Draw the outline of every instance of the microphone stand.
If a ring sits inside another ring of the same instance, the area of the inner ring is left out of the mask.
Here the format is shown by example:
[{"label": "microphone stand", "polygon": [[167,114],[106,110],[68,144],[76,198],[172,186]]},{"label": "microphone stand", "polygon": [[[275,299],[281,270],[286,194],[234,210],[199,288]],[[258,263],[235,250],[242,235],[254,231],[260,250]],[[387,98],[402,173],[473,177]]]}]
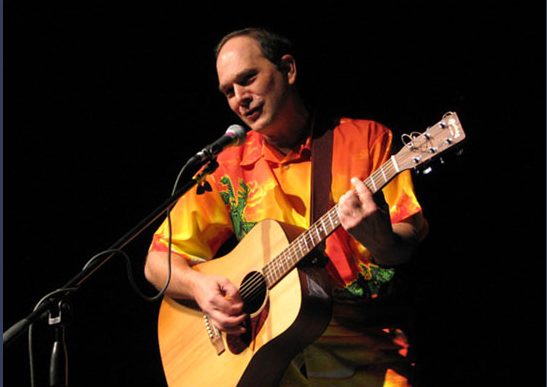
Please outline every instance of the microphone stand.
[{"label": "microphone stand", "polygon": [[57,315],[53,315],[51,311],[48,320],[48,324],[54,328],[55,334],[55,339],[53,345],[50,359],[49,378],[49,387],[61,387],[68,386],[68,356],[65,338],[65,327],[69,318],[68,314],[70,311],[70,304],[62,298],[57,305]]},{"label": "microphone stand", "polygon": [[[79,289],[82,284],[94,273],[112,258],[117,253],[113,252],[101,259],[97,259],[89,262],[84,269],[67,282],[63,287],[51,293],[55,293],[44,300],[26,317],[15,323],[3,333],[3,342],[5,347],[18,337],[32,324],[37,320],[50,314],[49,324],[54,326],[56,330],[56,337],[51,357],[52,363],[50,367],[50,381],[56,385],[66,385],[67,369],[66,343],[64,341],[64,330],[65,324],[61,320],[61,314],[66,308],[63,297]],[[112,245],[108,250],[120,250],[132,241],[163,214],[171,209],[179,198],[197,184],[198,192],[203,192],[208,189],[204,187],[204,178],[219,168],[214,154],[208,146],[202,152],[203,156],[198,159],[194,157],[189,160],[183,169],[190,168],[186,173],[193,177],[177,190],[166,200]],[[50,317],[56,313],[58,317]],[[197,172],[203,167],[201,171]]]}]

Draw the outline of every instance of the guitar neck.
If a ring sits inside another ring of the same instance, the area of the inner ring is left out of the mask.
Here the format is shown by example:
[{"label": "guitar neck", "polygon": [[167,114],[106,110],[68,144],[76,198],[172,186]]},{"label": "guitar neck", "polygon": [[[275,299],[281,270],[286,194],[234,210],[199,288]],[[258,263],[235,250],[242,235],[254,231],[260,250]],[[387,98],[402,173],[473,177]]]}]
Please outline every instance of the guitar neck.
[{"label": "guitar neck", "polygon": [[[264,266],[263,272],[268,288],[271,288],[288,273],[305,257],[317,246],[331,234],[340,224],[337,208],[336,204],[309,227],[306,231],[301,234],[284,249],[279,255]],[[372,193],[375,193],[381,189],[400,172],[395,156],[393,156],[366,179],[363,182]]]},{"label": "guitar neck", "polygon": [[[419,166],[459,143],[466,137],[456,112],[449,112],[444,114],[442,119],[422,133],[413,132],[402,136],[404,147],[370,175],[364,183],[371,192],[375,193],[381,189],[401,171]],[[272,287],[289,272],[308,254],[340,225],[337,209],[337,204],[310,226],[310,228],[296,238],[286,249],[263,268],[263,272],[268,288]]]}]

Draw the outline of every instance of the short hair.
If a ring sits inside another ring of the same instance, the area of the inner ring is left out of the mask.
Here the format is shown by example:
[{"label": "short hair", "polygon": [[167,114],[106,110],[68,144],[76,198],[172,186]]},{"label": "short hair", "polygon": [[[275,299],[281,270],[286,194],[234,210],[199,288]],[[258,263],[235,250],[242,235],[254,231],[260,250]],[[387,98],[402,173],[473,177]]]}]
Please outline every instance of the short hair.
[{"label": "short hair", "polygon": [[281,62],[281,57],[286,54],[290,54],[294,56],[294,45],[289,39],[273,32],[260,27],[250,27],[238,30],[229,33],[222,38],[215,48],[215,58],[217,58],[220,51],[227,41],[233,38],[241,36],[247,36],[258,42],[263,56],[278,67]]}]

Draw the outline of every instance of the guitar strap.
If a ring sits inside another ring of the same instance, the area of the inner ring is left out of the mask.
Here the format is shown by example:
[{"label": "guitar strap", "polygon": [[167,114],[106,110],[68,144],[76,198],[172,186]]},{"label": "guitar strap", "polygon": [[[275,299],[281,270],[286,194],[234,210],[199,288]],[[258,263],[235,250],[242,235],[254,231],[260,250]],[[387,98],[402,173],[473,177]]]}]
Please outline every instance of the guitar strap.
[{"label": "guitar strap", "polygon": [[[329,210],[331,203],[330,199],[332,175],[332,152],[333,132],[334,126],[332,121],[327,119],[317,120],[315,116],[312,128],[313,133],[312,136],[311,177],[311,201],[310,224],[312,224]],[[324,251],[324,240],[320,246]]]}]

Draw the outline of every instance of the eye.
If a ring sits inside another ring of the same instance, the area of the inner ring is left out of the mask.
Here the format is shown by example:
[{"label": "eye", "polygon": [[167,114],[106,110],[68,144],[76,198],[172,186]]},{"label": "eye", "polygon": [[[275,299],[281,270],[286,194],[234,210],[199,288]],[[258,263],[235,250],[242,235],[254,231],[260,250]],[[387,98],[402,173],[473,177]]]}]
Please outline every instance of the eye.
[{"label": "eye", "polygon": [[250,72],[241,80],[240,84],[244,86],[251,84],[256,78],[257,74],[256,72]]},{"label": "eye", "polygon": [[227,89],[222,93],[227,97],[225,98],[230,98],[234,96],[234,90],[233,88],[229,88]]}]

